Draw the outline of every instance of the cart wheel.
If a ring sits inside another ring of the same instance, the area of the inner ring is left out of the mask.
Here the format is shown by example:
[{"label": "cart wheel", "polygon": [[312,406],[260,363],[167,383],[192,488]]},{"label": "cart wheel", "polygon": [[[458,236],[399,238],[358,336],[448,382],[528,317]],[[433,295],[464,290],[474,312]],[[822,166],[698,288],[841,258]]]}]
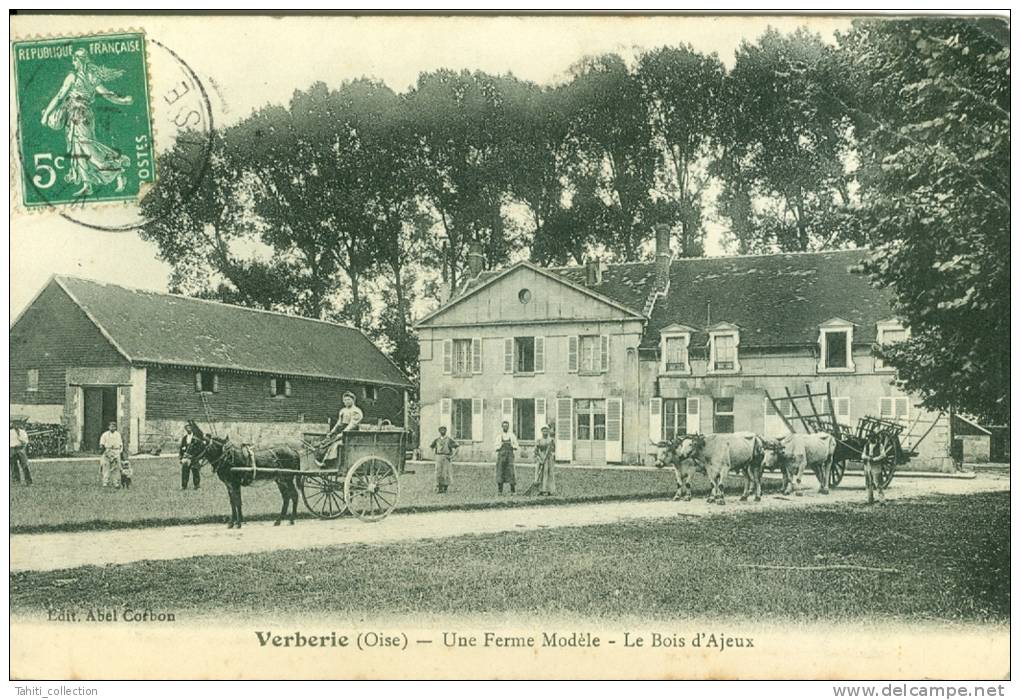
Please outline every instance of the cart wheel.
[{"label": "cart wheel", "polygon": [[297,477],[303,500],[308,510],[321,519],[334,519],[340,517],[346,509],[346,504],[343,494],[343,485],[338,475],[333,473],[321,474],[301,475]]},{"label": "cart wheel", "polygon": [[385,518],[396,506],[399,495],[399,484],[396,470],[390,462],[379,457],[367,456],[357,462],[348,470],[344,483],[344,496],[347,506],[354,515],[364,522],[373,522]]},{"label": "cart wheel", "polygon": [[883,434],[879,436],[879,450],[880,458],[876,461],[880,468],[879,481],[882,489],[888,488],[893,478],[900,454],[900,447],[896,438],[889,434]]},{"label": "cart wheel", "polygon": [[833,488],[837,487],[841,482],[846,470],[846,460],[837,461],[833,462],[830,473],[830,487]]}]

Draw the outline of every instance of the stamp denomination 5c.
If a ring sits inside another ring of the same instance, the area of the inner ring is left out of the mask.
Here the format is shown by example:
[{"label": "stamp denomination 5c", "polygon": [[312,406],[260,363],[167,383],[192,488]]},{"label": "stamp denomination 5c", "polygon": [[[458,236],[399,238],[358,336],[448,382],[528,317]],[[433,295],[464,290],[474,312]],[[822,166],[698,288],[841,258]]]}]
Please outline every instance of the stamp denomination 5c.
[{"label": "stamp denomination 5c", "polygon": [[143,183],[155,181],[156,174],[148,84],[145,37],[142,33],[115,34],[21,41],[13,43],[18,119],[18,143],[21,169],[22,203],[28,207],[138,199]]}]

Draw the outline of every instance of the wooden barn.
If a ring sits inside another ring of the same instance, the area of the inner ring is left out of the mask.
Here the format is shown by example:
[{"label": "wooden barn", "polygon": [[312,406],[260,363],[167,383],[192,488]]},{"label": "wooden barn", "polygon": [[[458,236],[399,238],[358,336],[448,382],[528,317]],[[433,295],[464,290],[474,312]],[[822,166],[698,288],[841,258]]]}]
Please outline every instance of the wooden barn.
[{"label": "wooden barn", "polygon": [[255,443],[300,437],[302,432],[322,432],[339,411],[343,391],[354,391],[368,421],[390,420],[394,425],[405,425],[407,378],[359,329],[327,322],[180,296],[133,289],[66,276],[54,276],[15,321],[9,333],[11,412],[27,415],[33,422],[65,424],[71,452],[97,451],[99,437],[108,422],[116,419],[132,453],[175,444],[188,418],[212,426],[216,433]]}]

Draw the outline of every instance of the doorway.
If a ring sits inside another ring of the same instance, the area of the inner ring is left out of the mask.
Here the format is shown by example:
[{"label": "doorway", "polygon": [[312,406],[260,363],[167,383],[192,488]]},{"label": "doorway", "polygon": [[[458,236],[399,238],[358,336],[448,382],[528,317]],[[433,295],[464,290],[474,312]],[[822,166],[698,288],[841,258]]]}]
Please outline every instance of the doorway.
[{"label": "doorway", "polygon": [[111,421],[117,422],[117,387],[83,387],[84,401],[84,413],[82,451],[93,452],[99,452],[99,439]]},{"label": "doorway", "polygon": [[574,461],[583,464],[592,464],[601,465],[606,463],[606,452],[605,448],[606,432],[606,401],[602,399],[577,399],[575,403],[575,418]]}]

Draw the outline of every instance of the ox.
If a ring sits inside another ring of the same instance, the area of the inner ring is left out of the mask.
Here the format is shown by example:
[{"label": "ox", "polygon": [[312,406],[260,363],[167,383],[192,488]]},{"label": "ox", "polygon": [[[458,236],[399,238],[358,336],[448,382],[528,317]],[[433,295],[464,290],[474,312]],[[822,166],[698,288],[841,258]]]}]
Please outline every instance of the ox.
[{"label": "ox", "polygon": [[708,502],[713,503],[724,504],[724,494],[723,479],[732,470],[743,473],[745,478],[744,493],[741,500],[746,500],[751,484],[755,485],[755,500],[760,501],[762,463],[764,455],[764,441],[756,434],[748,432],[684,436],[675,451],[678,461],[690,460],[707,475],[711,486]]},{"label": "ox", "polygon": [[789,494],[795,491],[799,496],[802,476],[806,468],[813,469],[821,484],[819,491],[823,494],[828,494],[828,487],[836,441],[834,437],[827,433],[801,434],[791,433],[765,445],[764,467],[771,469],[778,465],[782,470],[784,481],[783,494]]},{"label": "ox", "polygon": [[662,468],[669,466],[673,467],[677,485],[677,489],[673,500],[691,500],[693,493],[691,482],[697,469],[697,464],[690,460],[682,460],[677,456],[677,449],[679,445],[679,439],[672,441],[662,441],[651,444],[657,448],[655,463],[655,467]]}]

